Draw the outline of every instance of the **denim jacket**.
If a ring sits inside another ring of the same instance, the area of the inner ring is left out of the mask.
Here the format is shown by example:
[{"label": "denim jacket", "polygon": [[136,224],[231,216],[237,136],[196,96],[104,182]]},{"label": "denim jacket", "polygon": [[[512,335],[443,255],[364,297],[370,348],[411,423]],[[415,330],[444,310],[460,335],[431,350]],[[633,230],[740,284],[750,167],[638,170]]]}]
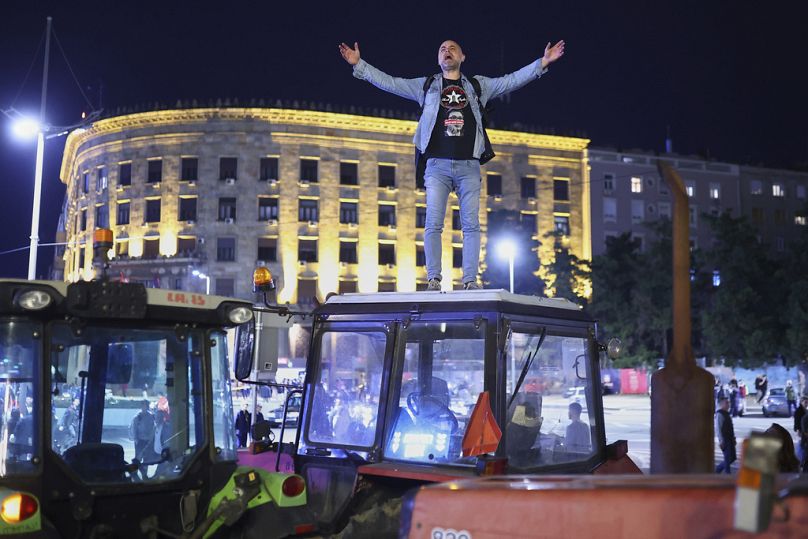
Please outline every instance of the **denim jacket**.
[{"label": "denim jacket", "polygon": [[[409,78],[393,77],[370,65],[361,58],[353,69],[354,77],[367,81],[378,88],[415,101],[423,108],[413,140],[419,151],[425,152],[436,121],[442,84],[434,82],[426,92],[425,99],[423,88],[427,77]],[[541,58],[512,73],[499,77],[492,78],[481,76],[476,77],[480,84],[481,93],[480,100],[483,106],[491,99],[520,88],[547,72],[547,68],[541,69]],[[473,155],[478,160],[484,150],[484,140],[481,113],[478,106],[477,97],[472,85],[465,75],[461,75],[461,84],[467,95],[477,126]],[[441,77],[440,73],[435,77]]]}]

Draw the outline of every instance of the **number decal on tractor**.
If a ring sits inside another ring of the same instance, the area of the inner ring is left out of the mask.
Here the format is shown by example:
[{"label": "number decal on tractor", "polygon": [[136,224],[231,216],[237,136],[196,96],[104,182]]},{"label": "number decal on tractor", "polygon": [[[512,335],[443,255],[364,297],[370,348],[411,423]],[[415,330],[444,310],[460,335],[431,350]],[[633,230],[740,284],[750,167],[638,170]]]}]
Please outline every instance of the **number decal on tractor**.
[{"label": "number decal on tractor", "polygon": [[438,527],[434,527],[431,532],[431,539],[471,539],[471,535],[468,531],[464,530],[459,531],[451,528],[446,529]]}]

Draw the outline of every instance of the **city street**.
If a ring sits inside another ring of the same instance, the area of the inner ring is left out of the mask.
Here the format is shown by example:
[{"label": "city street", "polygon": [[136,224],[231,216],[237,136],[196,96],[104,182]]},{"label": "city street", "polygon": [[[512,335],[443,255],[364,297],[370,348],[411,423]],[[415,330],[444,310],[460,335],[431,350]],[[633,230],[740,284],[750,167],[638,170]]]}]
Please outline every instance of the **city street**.
[{"label": "city street", "polygon": [[[646,395],[606,395],[604,399],[604,406],[607,442],[611,443],[617,440],[624,439],[628,441],[629,454],[634,462],[647,473],[650,467],[650,397]],[[747,413],[742,417],[732,418],[739,447],[742,439],[749,436],[751,431],[763,431],[776,421],[793,434],[793,417],[763,417],[760,407],[750,399],[747,406]],[[715,446],[717,463],[720,459],[721,455],[717,442]],[[733,471],[737,470],[738,463],[733,464]]]}]

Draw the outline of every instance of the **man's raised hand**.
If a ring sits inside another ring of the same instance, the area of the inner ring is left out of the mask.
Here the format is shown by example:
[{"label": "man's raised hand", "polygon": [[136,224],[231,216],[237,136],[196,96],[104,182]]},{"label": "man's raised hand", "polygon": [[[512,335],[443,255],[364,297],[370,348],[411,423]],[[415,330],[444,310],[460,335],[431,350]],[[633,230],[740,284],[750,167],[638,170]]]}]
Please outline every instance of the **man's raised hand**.
[{"label": "man's raised hand", "polygon": [[345,60],[347,62],[351,65],[355,65],[359,62],[360,58],[360,52],[358,42],[354,42],[354,50],[344,43],[342,43],[338,46],[340,53]]},{"label": "man's raised hand", "polygon": [[565,42],[562,40],[552,46],[550,42],[547,43],[542,61],[542,67],[547,67],[550,63],[554,62],[560,58],[564,53]]}]

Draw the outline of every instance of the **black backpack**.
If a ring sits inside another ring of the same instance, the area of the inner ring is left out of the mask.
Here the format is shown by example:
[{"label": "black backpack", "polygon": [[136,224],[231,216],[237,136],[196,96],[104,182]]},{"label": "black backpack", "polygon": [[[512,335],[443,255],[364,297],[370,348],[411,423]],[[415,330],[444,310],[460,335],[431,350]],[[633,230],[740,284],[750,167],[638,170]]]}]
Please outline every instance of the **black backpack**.
[{"label": "black backpack", "polygon": [[[495,157],[495,152],[494,152],[487,133],[488,119],[489,113],[493,111],[493,107],[489,104],[484,108],[480,100],[481,88],[479,81],[476,77],[470,77],[470,81],[475,92],[481,115],[484,137],[484,150],[479,160],[481,165],[485,164]],[[415,154],[416,187],[423,187],[426,164],[426,160],[423,155],[416,146]],[[428,90],[437,76],[433,75],[426,78],[423,87],[424,103]],[[420,110],[423,112],[423,105]]]}]

